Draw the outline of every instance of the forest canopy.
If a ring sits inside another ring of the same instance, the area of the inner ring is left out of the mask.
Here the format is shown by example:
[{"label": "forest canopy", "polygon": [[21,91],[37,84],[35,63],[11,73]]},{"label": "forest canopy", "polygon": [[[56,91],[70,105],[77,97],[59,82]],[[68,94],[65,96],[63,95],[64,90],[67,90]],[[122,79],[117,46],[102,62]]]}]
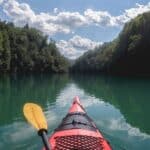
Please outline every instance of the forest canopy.
[{"label": "forest canopy", "polygon": [[109,73],[130,74],[150,74],[150,21],[150,12],[148,12],[138,16],[134,19],[133,18],[130,22],[126,23],[123,29],[117,38],[111,42],[107,43],[102,44],[104,45],[98,47],[93,50],[89,51],[79,58],[76,61],[73,67],[72,66],[72,71],[85,72],[105,72]]},{"label": "forest canopy", "polygon": [[51,40],[48,43],[48,37],[44,35],[39,31],[33,28],[29,28],[28,24],[22,28],[18,27],[15,27],[12,23],[8,23],[0,21],[0,73],[7,72],[67,72],[68,70],[68,62],[66,58],[61,55],[56,46],[55,41]]}]

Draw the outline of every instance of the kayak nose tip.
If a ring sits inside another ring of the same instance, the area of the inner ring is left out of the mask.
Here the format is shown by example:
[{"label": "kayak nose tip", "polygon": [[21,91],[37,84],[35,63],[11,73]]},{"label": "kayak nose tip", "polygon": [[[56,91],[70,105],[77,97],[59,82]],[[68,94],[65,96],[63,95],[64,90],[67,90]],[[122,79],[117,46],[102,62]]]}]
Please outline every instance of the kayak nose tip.
[{"label": "kayak nose tip", "polygon": [[81,104],[80,100],[78,96],[75,96],[73,100],[73,104],[75,104],[76,103],[81,105]]},{"label": "kayak nose tip", "polygon": [[70,107],[69,112],[70,113],[80,112],[85,113],[84,109],[80,102],[80,100],[78,96],[75,96],[73,100],[72,106]]}]

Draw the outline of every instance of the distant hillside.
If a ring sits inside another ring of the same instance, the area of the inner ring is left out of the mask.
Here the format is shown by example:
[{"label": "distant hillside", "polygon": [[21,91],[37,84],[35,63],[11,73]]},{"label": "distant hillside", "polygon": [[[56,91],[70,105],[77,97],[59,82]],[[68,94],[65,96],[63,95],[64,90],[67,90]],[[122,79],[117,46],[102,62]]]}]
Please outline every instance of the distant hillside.
[{"label": "distant hillside", "polygon": [[0,22],[0,73],[7,72],[66,72],[68,69],[68,62],[59,52],[53,40],[50,41],[50,43],[47,43],[47,37],[45,36],[39,31],[33,28],[29,28],[27,24],[24,28],[13,27],[15,26],[12,23]]},{"label": "distant hillside", "polygon": [[76,62],[72,68],[73,71],[88,72],[105,72],[109,73],[130,74],[150,74],[150,12],[149,12],[141,15],[140,15],[126,24],[125,25],[122,31],[116,39],[109,43],[106,43],[102,46],[86,53],[78,59],[77,58]]}]

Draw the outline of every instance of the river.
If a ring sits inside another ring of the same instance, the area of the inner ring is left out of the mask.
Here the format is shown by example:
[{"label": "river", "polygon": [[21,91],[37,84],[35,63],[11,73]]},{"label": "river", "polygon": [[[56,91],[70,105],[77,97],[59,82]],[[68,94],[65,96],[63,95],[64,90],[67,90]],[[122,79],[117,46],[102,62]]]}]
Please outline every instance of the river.
[{"label": "river", "polygon": [[24,104],[27,102],[34,102],[42,106],[48,122],[49,136],[67,112],[71,104],[73,97],[77,95],[80,97],[82,103],[89,115],[95,122],[97,126],[115,150],[133,150],[150,149],[150,121],[149,117],[150,111],[150,78],[117,77],[113,77],[101,75],[20,75],[15,75],[11,76],[0,76],[0,149],[15,150],[37,150],[42,148],[42,144],[41,140],[37,135],[36,130],[27,123],[23,115],[22,109]]}]

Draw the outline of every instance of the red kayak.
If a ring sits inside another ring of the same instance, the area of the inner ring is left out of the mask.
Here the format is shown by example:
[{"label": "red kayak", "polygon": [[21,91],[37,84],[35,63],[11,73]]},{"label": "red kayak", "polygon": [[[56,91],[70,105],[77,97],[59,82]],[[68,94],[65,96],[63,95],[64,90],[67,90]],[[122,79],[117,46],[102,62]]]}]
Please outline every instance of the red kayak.
[{"label": "red kayak", "polygon": [[92,120],[86,113],[83,107],[80,102],[79,98],[77,97],[75,97],[72,105],[68,113],[63,119],[61,123],[49,139],[49,142],[52,150],[112,150],[112,149],[109,143],[103,136],[97,128],[93,121]]}]

